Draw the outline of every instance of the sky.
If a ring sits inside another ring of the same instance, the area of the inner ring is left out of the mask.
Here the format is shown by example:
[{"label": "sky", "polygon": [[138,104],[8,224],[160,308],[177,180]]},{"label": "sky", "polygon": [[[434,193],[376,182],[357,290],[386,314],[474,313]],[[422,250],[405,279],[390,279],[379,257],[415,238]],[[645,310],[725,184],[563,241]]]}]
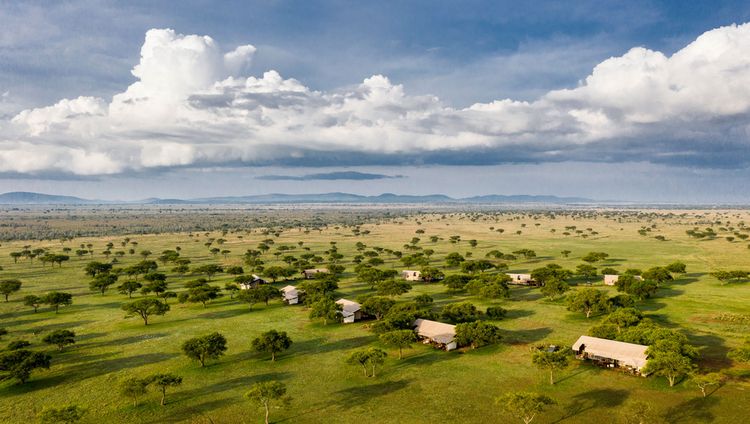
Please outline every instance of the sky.
[{"label": "sky", "polygon": [[181,1],[109,1],[17,2],[0,0],[0,183],[0,191],[33,191],[110,200],[286,193],[348,192],[362,194],[445,194],[457,197],[491,194],[539,194],[641,202],[750,203],[750,53],[750,3],[741,1],[496,1]]}]

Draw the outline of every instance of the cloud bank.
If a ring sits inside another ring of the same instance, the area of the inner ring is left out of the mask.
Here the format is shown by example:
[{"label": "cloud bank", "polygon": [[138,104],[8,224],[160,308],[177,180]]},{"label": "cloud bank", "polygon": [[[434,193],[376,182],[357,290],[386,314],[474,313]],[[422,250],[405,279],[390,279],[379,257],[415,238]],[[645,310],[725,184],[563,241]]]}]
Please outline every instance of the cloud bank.
[{"label": "cloud bank", "polygon": [[532,101],[498,100],[455,109],[434,96],[413,96],[383,75],[373,75],[358,85],[321,93],[269,69],[260,76],[249,76],[255,47],[247,44],[225,52],[210,36],[182,35],[166,28],[147,31],[138,64],[131,71],[137,81],[109,100],[87,96],[62,100],[51,106],[25,110],[0,124],[0,173],[29,175],[64,174],[83,176],[139,172],[173,167],[259,165],[316,166],[436,164],[488,164],[573,161],[614,162],[632,161],[713,167],[738,167],[750,164],[749,120],[750,102],[750,24],[726,26],[707,32],[671,56],[639,46],[602,62],[575,88],[551,91]]},{"label": "cloud bank", "polygon": [[370,173],[365,173],[353,171],[342,171],[340,172],[317,173],[298,176],[292,175],[266,175],[257,177],[255,179],[271,181],[302,181],[325,180],[350,180],[354,181],[387,179],[406,178],[402,175],[390,175]]}]

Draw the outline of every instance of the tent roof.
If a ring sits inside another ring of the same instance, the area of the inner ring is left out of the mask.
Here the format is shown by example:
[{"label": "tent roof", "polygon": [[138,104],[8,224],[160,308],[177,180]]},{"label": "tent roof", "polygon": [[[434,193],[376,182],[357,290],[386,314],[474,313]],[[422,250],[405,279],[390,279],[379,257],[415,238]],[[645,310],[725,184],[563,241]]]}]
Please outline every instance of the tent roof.
[{"label": "tent roof", "polygon": [[572,350],[579,351],[583,345],[583,351],[589,354],[605,358],[615,359],[624,364],[640,370],[646,365],[647,359],[646,351],[648,346],[641,345],[617,341],[587,336],[581,336],[572,346]]},{"label": "tent roof", "polygon": [[455,327],[454,325],[423,319],[417,319],[414,323],[417,332],[419,336],[428,338],[438,343],[447,344],[451,342],[455,339]]}]

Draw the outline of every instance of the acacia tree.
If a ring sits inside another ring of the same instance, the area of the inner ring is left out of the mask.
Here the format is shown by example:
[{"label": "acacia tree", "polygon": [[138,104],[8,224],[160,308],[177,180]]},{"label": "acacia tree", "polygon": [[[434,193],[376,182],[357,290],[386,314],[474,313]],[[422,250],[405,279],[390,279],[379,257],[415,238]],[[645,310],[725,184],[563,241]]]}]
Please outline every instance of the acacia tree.
[{"label": "acacia tree", "polygon": [[549,380],[550,384],[554,385],[554,372],[557,370],[561,370],[567,368],[570,362],[569,350],[562,348],[556,348],[562,344],[541,344],[532,348],[532,363],[540,369],[549,371]]},{"label": "acacia tree", "polygon": [[549,278],[540,289],[541,293],[551,300],[555,300],[557,298],[561,296],[570,289],[570,287],[567,282],[566,282],[561,279],[552,277],[554,278]]},{"label": "acacia tree", "polygon": [[5,298],[5,302],[9,302],[9,295],[16,292],[20,290],[22,283],[19,279],[8,279],[0,281],[0,292]]},{"label": "acacia tree", "polygon": [[153,384],[155,386],[160,390],[161,394],[161,398],[160,405],[164,406],[166,403],[166,391],[168,387],[176,387],[182,384],[183,379],[181,376],[177,376],[173,374],[154,374],[147,379],[149,385]]},{"label": "acacia tree", "polygon": [[411,290],[412,286],[408,282],[392,279],[381,281],[376,284],[376,288],[379,295],[392,297],[404,294]]},{"label": "acacia tree", "polygon": [[668,380],[670,388],[674,386],[679,378],[690,374],[694,372],[695,366],[690,358],[673,351],[659,352],[658,355],[651,355],[644,369],[645,374],[652,374],[665,377]]},{"label": "acacia tree", "polygon": [[380,320],[396,303],[393,299],[377,296],[369,296],[361,303],[363,312],[368,315],[375,316],[376,320]]},{"label": "acacia tree", "polygon": [[536,416],[544,412],[549,406],[556,405],[556,401],[548,396],[536,393],[526,392],[510,392],[496,399],[496,404],[500,406],[509,413],[522,421],[526,424],[530,424],[534,420]]},{"label": "acacia tree", "polygon": [[44,303],[50,305],[54,310],[57,315],[60,306],[66,306],[72,304],[72,294],[68,293],[54,291],[47,294],[43,297]]},{"label": "acacia tree", "polygon": [[567,301],[567,307],[569,311],[576,312],[584,312],[587,319],[594,313],[606,311],[609,307],[609,299],[605,292],[591,288],[584,288],[574,292],[573,294],[568,296]]},{"label": "acacia tree", "polygon": [[45,407],[39,415],[40,424],[57,424],[61,423],[68,424],[72,424],[81,420],[86,411],[86,410],[76,405],[69,405],[61,407]]},{"label": "acacia tree", "polygon": [[39,307],[44,303],[44,299],[42,297],[35,295],[28,295],[24,297],[24,305],[27,306],[32,307],[35,313],[37,312]]},{"label": "acacia tree", "polygon": [[646,424],[652,422],[653,417],[652,406],[647,402],[638,400],[629,403],[622,409],[622,416],[627,424]]},{"label": "acacia tree", "polygon": [[292,341],[285,331],[279,332],[275,330],[271,330],[264,333],[252,341],[252,347],[257,351],[270,353],[272,362],[275,361],[276,354],[287,349],[292,345]]},{"label": "acacia tree", "polygon": [[52,345],[56,345],[59,351],[62,351],[66,345],[75,344],[75,332],[68,330],[56,330],[46,335],[42,340],[46,343]]},{"label": "acacia tree", "polygon": [[277,381],[267,381],[253,384],[245,396],[252,402],[258,403],[264,408],[265,414],[265,424],[269,424],[270,407],[273,401],[280,401],[282,405],[287,405],[292,399],[286,395],[287,390],[285,385],[281,382]]},{"label": "acacia tree", "polygon": [[480,321],[474,321],[476,322],[461,323],[456,325],[456,341],[459,346],[469,346],[473,349],[496,343],[501,340],[500,329],[492,324]]},{"label": "acacia tree", "polygon": [[132,398],[134,408],[138,403],[138,398],[146,394],[148,390],[149,380],[135,377],[132,377],[127,379],[122,382],[120,390],[122,395]]},{"label": "acacia tree", "polygon": [[23,349],[12,350],[0,355],[0,371],[5,371],[8,377],[18,379],[21,384],[25,383],[29,378],[33,370],[40,368],[49,369],[51,358],[48,354],[40,352],[34,352]]},{"label": "acacia tree", "polygon": [[149,316],[154,315],[163,315],[170,310],[170,306],[154,298],[143,298],[145,299],[140,299],[133,302],[122,305],[122,309],[127,313],[126,317],[129,317],[137,315],[143,319],[144,325],[148,325]]},{"label": "acacia tree", "polygon": [[715,373],[699,374],[695,374],[692,379],[693,383],[698,387],[702,394],[703,399],[707,397],[707,388],[711,386],[717,386],[721,385],[724,381],[724,376],[720,373],[713,372]]},{"label": "acacia tree", "polygon": [[393,331],[387,332],[380,335],[380,341],[385,344],[391,346],[398,348],[399,354],[397,359],[402,359],[402,350],[405,348],[410,348],[413,343],[417,341],[414,331],[410,330],[395,330]]},{"label": "acacia tree", "polygon": [[354,352],[347,358],[346,363],[354,365],[360,365],[363,369],[364,375],[367,377],[376,377],[376,367],[383,364],[387,355],[386,351],[376,348],[369,348],[367,349],[359,350]]},{"label": "acacia tree", "polygon": [[142,284],[136,281],[125,281],[117,287],[119,293],[123,294],[127,294],[129,298],[132,298],[132,294],[142,287]]},{"label": "acacia tree", "polygon": [[226,344],[227,342],[225,337],[217,332],[216,332],[203,336],[190,339],[184,342],[182,346],[183,353],[191,359],[200,361],[201,367],[204,367],[206,359],[216,359],[223,355],[227,349]]},{"label": "acacia tree", "polygon": [[101,273],[96,275],[89,285],[90,291],[99,291],[104,296],[106,290],[112,285],[116,283],[118,279],[118,275],[107,273]]},{"label": "acacia tree", "polygon": [[341,313],[343,307],[327,296],[323,296],[318,300],[311,304],[309,316],[310,319],[321,318],[325,326],[328,321],[340,322],[344,319]]}]

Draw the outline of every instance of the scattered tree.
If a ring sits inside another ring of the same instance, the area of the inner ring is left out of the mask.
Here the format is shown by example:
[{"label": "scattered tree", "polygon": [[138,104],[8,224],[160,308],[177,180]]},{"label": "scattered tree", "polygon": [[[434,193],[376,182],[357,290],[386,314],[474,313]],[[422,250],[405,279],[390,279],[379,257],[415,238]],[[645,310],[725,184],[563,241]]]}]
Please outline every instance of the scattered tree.
[{"label": "scattered tree", "polygon": [[269,423],[270,408],[273,401],[280,401],[284,405],[288,405],[292,398],[286,396],[287,388],[282,382],[276,381],[267,381],[253,384],[245,396],[251,401],[259,404],[264,408],[265,414],[265,424]]},{"label": "scattered tree", "polygon": [[56,345],[59,351],[62,351],[66,345],[75,344],[75,332],[68,330],[56,330],[46,335],[42,340],[46,343],[52,345]]},{"label": "scattered tree", "polygon": [[285,331],[279,332],[275,330],[271,330],[264,333],[252,341],[252,345],[253,349],[259,352],[266,352],[271,354],[271,362],[275,361],[276,354],[287,349],[292,345],[292,341]]},{"label": "scattered tree", "polygon": [[122,305],[122,309],[127,313],[126,317],[129,317],[137,315],[143,319],[144,325],[148,325],[149,316],[154,315],[163,315],[170,310],[170,306],[153,298],[147,298],[143,299],[140,299],[133,302]]},{"label": "scattered tree", "polygon": [[86,412],[86,410],[75,405],[69,405],[61,407],[45,407],[39,415],[40,424],[73,424],[79,422]]},{"label": "scattered tree", "polygon": [[153,384],[155,386],[160,390],[161,394],[161,398],[160,405],[164,406],[166,403],[166,392],[168,387],[176,387],[182,384],[183,379],[181,376],[177,376],[173,374],[155,374],[148,378],[149,385]]},{"label": "scattered tree", "polygon": [[584,288],[575,291],[574,293],[568,296],[567,303],[568,310],[574,312],[583,312],[588,319],[593,313],[605,312],[609,307],[609,299],[605,292],[591,288]]},{"label": "scattered tree", "polygon": [[402,360],[402,350],[405,348],[409,348],[416,340],[416,336],[413,330],[395,330],[393,331],[387,332],[380,335],[380,341],[386,345],[398,348],[399,352],[398,358]]},{"label": "scattered tree", "polygon": [[526,424],[530,424],[534,420],[537,415],[541,414],[550,406],[556,405],[556,401],[545,395],[527,392],[510,392],[496,399],[496,404],[500,405],[503,409]]},{"label": "scattered tree", "polygon": [[9,302],[9,295],[18,291],[21,289],[22,283],[19,279],[8,279],[0,281],[0,292],[5,298],[5,302]]},{"label": "scattered tree", "polygon": [[181,348],[184,354],[191,359],[199,361],[203,368],[207,359],[218,359],[227,349],[226,345],[227,341],[225,337],[217,332],[215,332],[204,336],[192,338],[184,342]]},{"label": "scattered tree", "polygon": [[49,293],[44,296],[44,303],[50,305],[54,310],[57,315],[60,306],[67,306],[72,304],[72,294],[68,293],[54,291]]}]

